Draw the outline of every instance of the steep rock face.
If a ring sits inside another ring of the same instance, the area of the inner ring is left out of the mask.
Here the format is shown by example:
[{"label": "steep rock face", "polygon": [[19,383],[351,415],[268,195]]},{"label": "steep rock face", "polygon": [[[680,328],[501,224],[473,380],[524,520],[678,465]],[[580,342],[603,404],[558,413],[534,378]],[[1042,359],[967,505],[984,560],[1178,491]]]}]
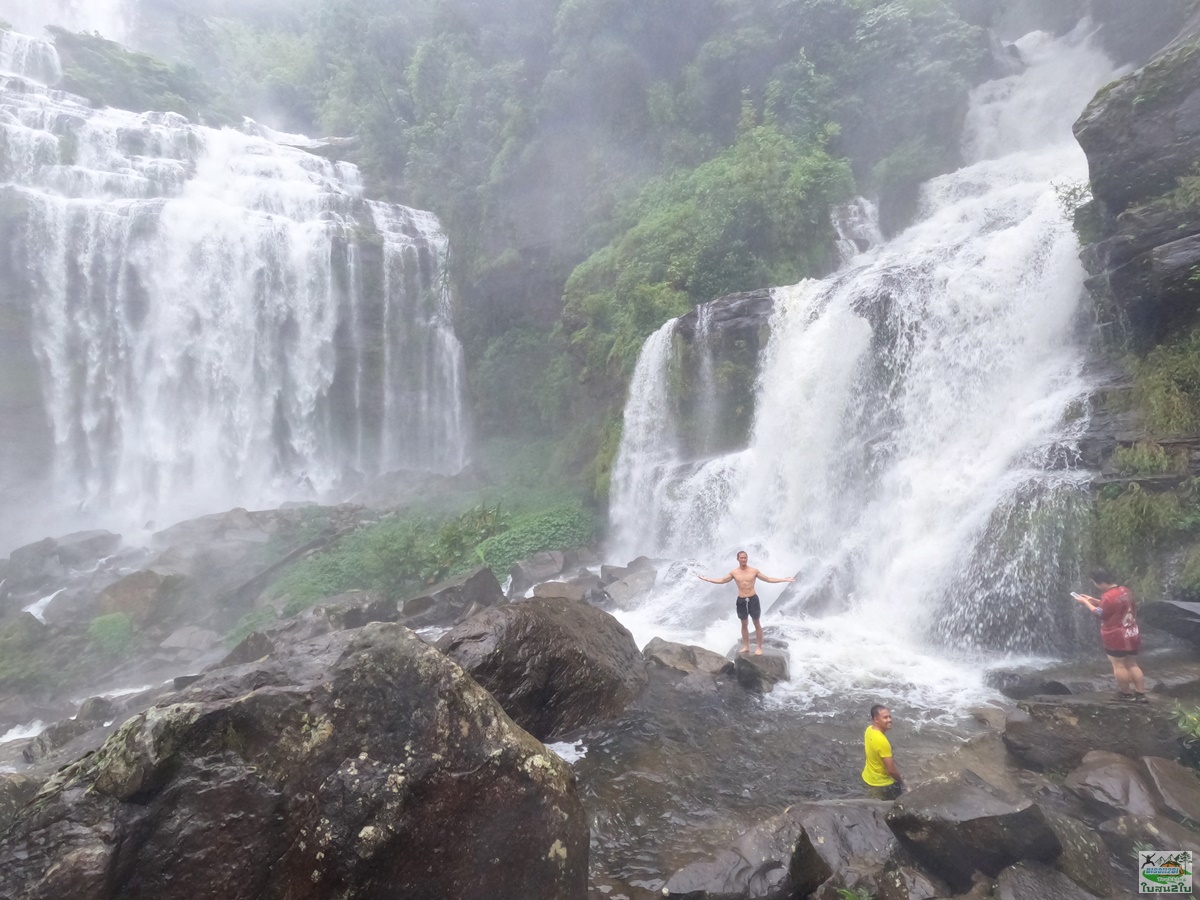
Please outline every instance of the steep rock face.
[{"label": "steep rock face", "polygon": [[509,719],[491,697],[457,667],[401,626],[379,624],[325,636],[288,649],[287,656],[212,672],[167,703],[132,718],[96,752],[59,772],[0,840],[0,896],[32,900],[68,897],[113,898],[362,898],[391,896],[457,898],[582,898],[586,892],[588,828],[567,766]]},{"label": "steep rock face", "polygon": [[1144,67],[1101,91],[1075,124],[1075,134],[1088,157],[1101,234],[1083,256],[1092,276],[1089,287],[1099,299],[1125,312],[1138,335],[1156,341],[1194,319],[1200,291],[1200,281],[1193,278],[1200,268],[1200,208],[1180,180],[1194,176],[1200,159],[1200,14],[1196,12],[1178,37]]}]

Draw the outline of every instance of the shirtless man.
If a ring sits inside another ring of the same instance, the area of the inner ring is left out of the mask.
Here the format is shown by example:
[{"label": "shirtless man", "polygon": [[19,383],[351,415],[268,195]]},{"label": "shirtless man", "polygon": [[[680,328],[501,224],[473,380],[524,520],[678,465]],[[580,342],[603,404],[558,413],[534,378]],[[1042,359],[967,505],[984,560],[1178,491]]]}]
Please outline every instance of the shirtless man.
[{"label": "shirtless man", "polygon": [[748,554],[744,551],[739,551],[736,556],[739,566],[722,578],[711,578],[700,575],[699,579],[715,584],[724,584],[734,580],[738,588],[738,598],[736,602],[737,615],[741,621],[741,636],[743,645],[739,652],[746,653],[750,650],[748,623],[748,618],[752,618],[755,626],[757,645],[755,655],[762,655],[763,633],[760,622],[761,608],[760,600],[755,591],[755,579],[770,583],[794,582],[795,578],[778,578],[767,576],[755,568],[748,566]]}]

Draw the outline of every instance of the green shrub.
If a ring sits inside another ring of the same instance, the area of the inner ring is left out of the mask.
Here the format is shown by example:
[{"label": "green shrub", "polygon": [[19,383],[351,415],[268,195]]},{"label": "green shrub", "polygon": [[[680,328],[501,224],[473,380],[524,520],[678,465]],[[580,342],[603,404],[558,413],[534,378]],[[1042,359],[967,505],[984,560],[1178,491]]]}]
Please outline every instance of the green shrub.
[{"label": "green shrub", "polygon": [[271,589],[272,597],[287,597],[283,610],[285,616],[295,615],[322,599],[354,589],[378,591],[389,597],[399,597],[421,586],[433,584],[480,561],[479,545],[505,528],[506,519],[498,506],[479,505],[454,518],[438,522],[422,517],[388,520],[349,535],[324,552],[309,558],[288,571]]},{"label": "green shrub", "polygon": [[1186,450],[1167,451],[1160,443],[1149,440],[1134,443],[1128,447],[1118,447],[1113,453],[1113,463],[1122,474],[1139,475],[1152,475],[1187,472],[1188,463]]},{"label": "green shrub", "polygon": [[513,564],[538,552],[576,547],[586,544],[593,540],[597,532],[596,514],[580,506],[564,506],[547,512],[525,514],[515,519],[507,530],[483,542],[478,549],[483,561],[499,574],[506,573]]},{"label": "green shrub", "polygon": [[1200,427],[1200,328],[1174,340],[1160,345],[1143,358],[1130,360],[1130,368],[1134,376],[1133,402],[1144,413],[1148,429],[1159,434],[1175,434],[1192,432]]},{"label": "green shrub", "polygon": [[97,617],[90,623],[87,633],[90,640],[100,651],[109,656],[120,657],[127,655],[133,647],[134,641],[132,622],[127,614],[118,612]]}]

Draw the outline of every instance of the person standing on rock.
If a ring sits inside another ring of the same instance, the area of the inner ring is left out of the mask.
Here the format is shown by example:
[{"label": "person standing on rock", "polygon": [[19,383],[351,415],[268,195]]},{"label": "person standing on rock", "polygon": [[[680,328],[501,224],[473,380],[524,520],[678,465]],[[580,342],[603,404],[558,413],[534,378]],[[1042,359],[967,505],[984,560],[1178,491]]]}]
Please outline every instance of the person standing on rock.
[{"label": "person standing on rock", "polygon": [[891,744],[886,735],[892,724],[892,717],[889,709],[882,705],[876,704],[870,709],[871,723],[865,730],[864,737],[865,764],[861,776],[873,798],[883,800],[895,800],[903,791],[903,781],[893,759]]},{"label": "person standing on rock", "polygon": [[748,624],[748,619],[753,619],[756,634],[757,648],[754,654],[762,656],[763,632],[760,622],[761,604],[755,589],[756,580],[771,583],[795,582],[795,577],[779,578],[767,576],[755,568],[748,566],[748,554],[744,551],[740,551],[735,555],[739,566],[722,578],[710,578],[702,575],[697,576],[702,580],[715,584],[724,584],[732,581],[736,582],[738,589],[736,608],[738,617],[741,621],[741,634],[742,646],[739,652],[748,653],[750,648]]},{"label": "person standing on rock", "polygon": [[1145,693],[1144,676],[1138,662],[1141,642],[1132,592],[1127,587],[1117,585],[1108,570],[1102,568],[1091,571],[1091,580],[1101,595],[1099,599],[1085,594],[1074,594],[1075,598],[1100,619],[1101,642],[1112,667],[1118,690],[1117,699],[1144,703],[1149,702]]}]

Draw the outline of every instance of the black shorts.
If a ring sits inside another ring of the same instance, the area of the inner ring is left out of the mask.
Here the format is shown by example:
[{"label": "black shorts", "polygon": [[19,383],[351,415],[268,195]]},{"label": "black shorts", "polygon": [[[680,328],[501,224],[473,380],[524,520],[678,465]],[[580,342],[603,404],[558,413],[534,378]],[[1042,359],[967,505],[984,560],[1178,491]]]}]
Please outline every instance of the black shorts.
[{"label": "black shorts", "polygon": [[761,616],[761,607],[759,598],[756,593],[748,598],[743,598],[739,597],[736,602],[737,615],[739,619],[744,620],[748,617],[758,620]]}]

